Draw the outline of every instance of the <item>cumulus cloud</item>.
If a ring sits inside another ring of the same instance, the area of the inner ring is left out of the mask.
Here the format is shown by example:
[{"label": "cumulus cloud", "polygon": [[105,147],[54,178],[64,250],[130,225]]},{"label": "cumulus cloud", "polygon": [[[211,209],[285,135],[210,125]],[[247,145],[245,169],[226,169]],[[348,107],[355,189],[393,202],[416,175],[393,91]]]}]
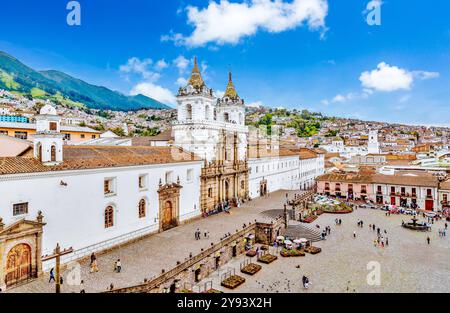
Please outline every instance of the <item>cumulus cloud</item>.
[{"label": "cumulus cloud", "polygon": [[188,83],[187,79],[186,79],[183,77],[179,77],[176,82],[176,86],[177,85],[181,87],[186,86]]},{"label": "cumulus cloud", "polygon": [[415,79],[423,80],[435,78],[439,77],[440,74],[436,72],[420,71],[409,71],[396,66],[392,66],[384,62],[378,64],[377,68],[371,71],[366,71],[361,74],[360,79],[362,86],[368,89],[385,92],[390,92],[400,90],[410,90],[413,84]]},{"label": "cumulus cloud", "polygon": [[155,69],[159,71],[160,71],[168,67],[169,66],[164,59],[160,59],[162,60],[157,61],[155,65]]},{"label": "cumulus cloud", "polygon": [[343,103],[353,100],[360,99],[367,99],[373,91],[364,89],[360,92],[351,92],[344,94],[338,94],[330,100],[328,99],[322,99],[321,103],[326,106],[330,104]]},{"label": "cumulus cloud", "polygon": [[404,69],[400,68],[396,66],[391,66],[384,62],[378,64],[377,68],[371,71],[366,71],[361,74],[360,79],[362,86],[366,88],[371,89],[378,91],[389,92],[399,90],[409,90],[411,87],[414,80],[413,74]]},{"label": "cumulus cloud", "polygon": [[254,35],[259,31],[265,31],[273,33],[277,33],[293,29],[306,24],[311,30],[326,30],[325,19],[328,13],[328,5],[327,0],[294,0],[289,2],[280,0],[251,0],[238,3],[225,0],[219,2],[211,1],[206,8],[202,9],[194,6],[187,6],[187,23],[194,28],[193,32],[188,36],[172,32],[168,35],[160,37],[162,41],[173,41],[179,45],[185,45],[194,47],[199,46],[203,46],[209,43],[213,43],[218,45],[231,44],[237,44],[242,38]]},{"label": "cumulus cloud", "polygon": [[140,75],[145,79],[149,80],[154,81],[158,80],[160,78],[160,74],[152,71],[150,67],[153,63],[154,62],[150,59],[144,59],[142,60],[136,57],[131,57],[133,58],[128,59],[127,63],[119,67],[120,72],[130,74],[136,74]]},{"label": "cumulus cloud", "polygon": [[[121,73],[138,75],[140,81],[131,88],[130,95],[136,95],[141,94],[149,97],[166,104],[176,104],[175,97],[170,90],[156,84],[160,77],[163,70],[169,67],[169,65],[164,59],[160,59],[155,64],[151,58],[142,59],[135,57],[133,57],[128,59],[127,63],[118,67]],[[130,82],[130,77],[127,75],[126,79]]]},{"label": "cumulus cloud", "polygon": [[179,55],[173,62],[174,64],[178,69],[180,73],[184,73],[184,72],[189,65],[190,63],[191,62],[182,55]]},{"label": "cumulus cloud", "polygon": [[131,95],[136,95],[141,94],[152,98],[166,104],[176,104],[176,98],[170,90],[155,84],[151,82],[142,82],[133,87],[133,88],[130,92]]}]

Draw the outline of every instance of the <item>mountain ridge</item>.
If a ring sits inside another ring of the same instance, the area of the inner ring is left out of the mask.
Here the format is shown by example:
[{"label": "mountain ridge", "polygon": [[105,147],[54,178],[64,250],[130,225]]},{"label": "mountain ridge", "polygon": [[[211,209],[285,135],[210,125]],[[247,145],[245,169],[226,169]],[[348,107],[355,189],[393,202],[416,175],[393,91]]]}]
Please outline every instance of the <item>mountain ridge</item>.
[{"label": "mountain ridge", "polygon": [[25,94],[29,94],[34,98],[50,99],[54,101],[69,103],[72,105],[85,106],[92,109],[126,111],[132,111],[142,109],[170,109],[169,106],[149,97],[143,95],[127,96],[119,92],[111,90],[107,87],[94,85],[60,71],[52,70],[37,71],[26,65],[16,58],[0,50],[0,88]]}]

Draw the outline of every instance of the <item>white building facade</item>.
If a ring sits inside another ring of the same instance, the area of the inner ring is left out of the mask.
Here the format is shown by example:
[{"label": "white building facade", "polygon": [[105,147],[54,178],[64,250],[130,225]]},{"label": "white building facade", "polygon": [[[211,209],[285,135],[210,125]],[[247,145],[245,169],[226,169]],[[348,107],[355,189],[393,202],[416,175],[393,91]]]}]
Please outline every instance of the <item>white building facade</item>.
[{"label": "white building facade", "polygon": [[[43,270],[47,270],[54,266],[54,261],[39,263],[40,256],[51,254],[58,243],[62,249],[72,247],[74,252],[63,257],[63,263],[89,255],[93,252],[101,251],[149,234],[165,230],[201,216],[199,180],[203,161],[191,154],[169,147],[111,147],[89,146],[63,146],[58,129],[59,121],[55,111],[44,106],[37,120],[39,128],[34,140],[35,158],[20,157],[0,158],[0,189],[2,193],[0,200],[0,288],[4,289],[13,283],[35,277]],[[18,271],[14,266],[18,254],[31,263],[22,266],[27,271]]]}]

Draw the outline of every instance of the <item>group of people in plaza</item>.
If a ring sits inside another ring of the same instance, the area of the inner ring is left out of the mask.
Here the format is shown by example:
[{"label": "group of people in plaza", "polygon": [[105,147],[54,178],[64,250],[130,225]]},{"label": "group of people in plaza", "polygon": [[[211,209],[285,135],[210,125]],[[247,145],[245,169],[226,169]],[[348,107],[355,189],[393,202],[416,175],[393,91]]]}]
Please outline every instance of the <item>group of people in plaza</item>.
[{"label": "group of people in plaza", "polygon": [[322,232],[321,235],[321,239],[324,240],[325,240],[327,236],[331,234],[331,228],[330,226],[326,226]]},{"label": "group of people in plaza", "polygon": [[[202,236],[202,233],[198,227],[194,234],[195,238],[195,240],[201,240]],[[209,238],[209,232],[208,230],[204,230],[203,233],[205,239],[208,238]]]}]

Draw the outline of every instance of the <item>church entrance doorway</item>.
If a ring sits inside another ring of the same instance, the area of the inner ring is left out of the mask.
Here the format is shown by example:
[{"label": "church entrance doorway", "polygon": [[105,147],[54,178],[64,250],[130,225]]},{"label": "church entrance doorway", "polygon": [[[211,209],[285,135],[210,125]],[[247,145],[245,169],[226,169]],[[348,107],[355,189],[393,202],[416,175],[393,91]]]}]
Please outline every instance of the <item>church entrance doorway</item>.
[{"label": "church entrance doorway", "polygon": [[6,270],[6,274],[5,281],[6,286],[10,286],[33,277],[32,267],[31,260],[31,249],[29,245],[25,244],[18,244],[11,249],[7,256]]},{"label": "church entrance doorway", "polygon": [[162,214],[162,226],[163,230],[167,230],[169,229],[177,226],[177,222],[175,217],[174,219],[173,205],[171,201],[166,201],[164,205],[164,208]]},{"label": "church entrance doorway", "polygon": [[260,184],[260,196],[262,197],[266,195],[267,195],[268,192],[267,187],[267,180],[262,180]]}]

